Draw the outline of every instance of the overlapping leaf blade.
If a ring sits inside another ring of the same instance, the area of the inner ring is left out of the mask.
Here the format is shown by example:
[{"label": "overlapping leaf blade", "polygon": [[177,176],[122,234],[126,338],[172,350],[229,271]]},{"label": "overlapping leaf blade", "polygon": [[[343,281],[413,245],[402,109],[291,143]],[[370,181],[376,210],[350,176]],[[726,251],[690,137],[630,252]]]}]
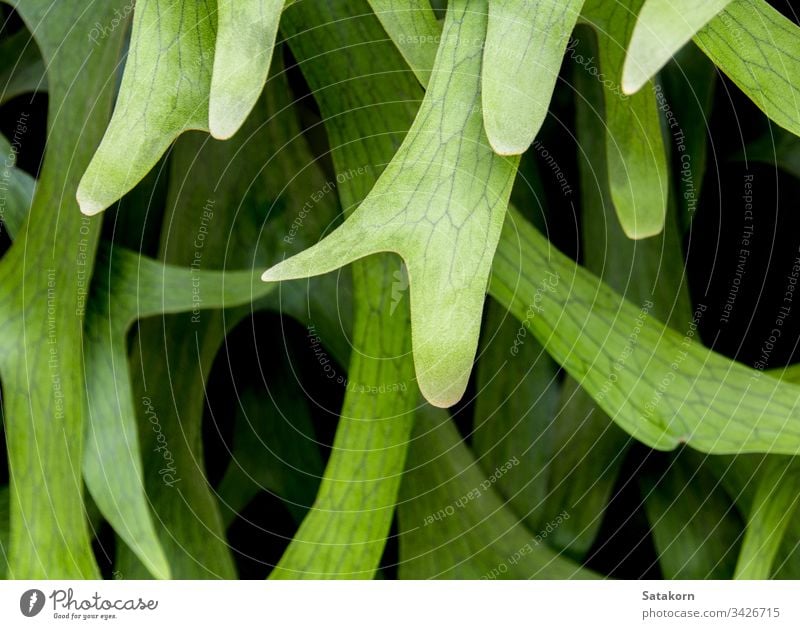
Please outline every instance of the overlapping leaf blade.
[{"label": "overlapping leaf blade", "polygon": [[[408,437],[419,393],[413,379],[407,304],[398,302],[394,288],[399,267],[395,258],[382,256],[353,264],[353,349],[347,375],[348,386],[330,458],[315,502],[270,578],[372,578],[376,573],[392,520],[407,448]],[[321,109],[330,141],[340,200],[347,214],[368,195],[381,169],[390,161],[412,120],[420,95],[418,82],[409,75],[396,72],[404,66],[400,55],[383,39],[380,25],[364,2],[345,3],[303,2],[288,9],[284,21],[295,55]],[[374,52],[353,57],[348,53],[353,47]],[[343,92],[339,86],[347,83],[353,91]]]},{"label": "overlapping leaf blade", "polygon": [[[760,452],[794,454],[800,453],[800,431],[793,421],[800,399],[800,386],[782,383],[713,352],[694,341],[697,313],[683,334],[671,330],[651,317],[639,324],[641,308],[623,299],[556,250],[515,212],[510,212],[498,249],[490,286],[491,294],[523,321],[539,286],[552,273],[561,278],[555,291],[543,293],[539,315],[530,320],[530,330],[547,350],[598,402],[601,408],[632,436],[655,449],[671,449],[683,443],[710,454]],[[623,369],[617,371],[614,366],[621,356],[628,356]],[[630,331],[638,327],[641,331],[634,343],[629,340]]]},{"label": "overlapping leaf blade", "polygon": [[143,178],[180,134],[189,129],[208,129],[208,105],[216,35],[215,2],[196,2],[185,0],[150,0],[136,5],[130,45],[120,90],[113,116],[105,135],[81,181],[77,196],[82,212],[92,216],[106,209],[128,192]]},{"label": "overlapping leaf blade", "polygon": [[4,322],[0,336],[0,365],[4,387],[4,417],[11,475],[9,563],[9,575],[14,578],[89,578],[98,576],[86,522],[80,465],[83,451],[84,409],[83,394],[85,383],[81,364],[84,305],[99,227],[98,221],[82,220],[74,200],[78,180],[100,138],[111,107],[111,86],[122,33],[113,33],[100,45],[87,50],[86,35],[94,21],[110,21],[114,8],[100,2],[51,2],[35,0],[20,0],[13,4],[36,37],[48,70],[49,109],[47,150],[31,209],[10,250],[0,262],[0,317]]},{"label": "overlapping leaf blade", "polygon": [[728,579],[732,577],[741,540],[742,524],[730,498],[705,466],[703,457],[689,451],[680,451],[666,459],[666,468],[658,471],[654,469],[640,476],[640,486],[658,557],[659,567],[665,579]]},{"label": "overlapping leaf blade", "polygon": [[438,23],[428,0],[369,0],[369,3],[376,15],[421,84],[427,87],[430,77],[441,36],[441,27]]},{"label": "overlapping leaf blade", "polygon": [[[689,44],[676,54],[674,63],[669,63],[659,77],[664,91],[659,91],[658,102],[663,118],[672,160],[672,185],[669,192],[679,203],[678,225],[683,233],[687,232],[694,216],[700,208],[700,200],[703,191],[710,151],[712,158],[718,159],[708,141],[714,93],[717,82],[717,72],[715,66],[694,44]],[[685,97],[687,90],[690,96]]]},{"label": "overlapping leaf blade", "polygon": [[99,260],[98,276],[87,321],[85,369],[90,376],[87,382],[87,415],[89,419],[83,467],[87,486],[103,514],[124,541],[138,556],[151,574],[159,578],[170,578],[170,568],[156,533],[143,481],[140,439],[136,422],[137,409],[131,388],[127,354],[127,332],[136,319],[157,314],[192,311],[198,306],[192,288],[197,281],[203,284],[204,293],[203,308],[223,308],[248,303],[255,297],[269,293],[260,285],[253,285],[254,275],[248,271],[224,273],[166,266],[118,248],[111,251],[106,248]]},{"label": "overlapping leaf blade", "polygon": [[482,469],[490,474],[513,460],[517,462],[506,473],[502,473],[495,484],[497,492],[507,500],[509,508],[532,530],[538,531],[544,525],[542,513],[547,495],[547,482],[552,453],[552,424],[558,399],[558,367],[535,339],[527,332],[527,328],[495,302],[489,301],[477,371],[477,393],[475,401],[474,431],[472,437],[474,453]]},{"label": "overlapping leaf blade", "polygon": [[480,46],[486,26],[486,7],[456,2],[448,8],[448,17],[429,88],[408,136],[365,200],[340,228],[314,247],[266,271],[263,278],[269,282],[322,274],[374,253],[390,251],[399,254],[407,264],[410,287],[412,338],[417,379],[424,396],[437,406],[450,406],[460,399],[466,387],[475,354],[487,281],[518,160],[501,158],[493,153],[486,140],[480,112]]},{"label": "overlapping leaf blade", "polygon": [[800,497],[800,460],[796,457],[770,457],[763,465],[758,474],[758,482],[751,506],[746,529],[735,573],[736,579],[770,579],[785,534],[794,516]]},{"label": "overlapping leaf blade", "polygon": [[622,71],[626,50],[642,0],[625,0],[611,3],[600,0],[586,0],[583,11],[583,19],[594,28],[598,43],[598,62],[594,62],[594,53],[588,46],[578,40],[570,50],[570,57],[588,73],[604,85],[604,98],[606,149],[611,197],[621,225],[628,237],[638,239],[656,235],[663,229],[667,205],[668,170],[655,97],[650,88],[628,98],[621,90]]},{"label": "overlapping leaf blade", "polygon": [[0,189],[0,223],[9,235],[13,239],[21,228],[28,214],[34,194],[35,180],[29,175],[15,166],[16,156],[16,150],[4,136],[0,135]]},{"label": "overlapping leaf blade", "polygon": [[707,2],[647,0],[641,12],[628,50],[622,86],[627,93],[637,92],[691,38],[717,66],[735,82],[755,104],[773,120],[796,135],[800,134],[800,109],[798,105],[798,87],[793,79],[799,72],[800,28],[763,0],[714,0]]},{"label": "overlapping leaf blade", "polygon": [[629,94],[637,92],[706,24],[729,4],[732,0],[707,0],[703,2],[697,2],[693,0],[645,0],[637,19],[636,25],[631,38],[623,71],[622,86],[625,92]]},{"label": "overlapping leaf blade", "polygon": [[[394,512],[407,449],[413,443],[400,501],[406,576],[443,576],[576,576],[580,568],[530,540],[537,528],[566,513],[547,543],[579,559],[591,543],[631,436],[659,450],[688,445],[716,455],[702,462],[686,450],[671,456],[663,479],[649,475],[642,484],[663,574],[670,577],[729,576],[741,526],[732,504],[748,521],[737,577],[797,576],[799,570],[793,466],[800,444],[796,416],[800,386],[749,369],[700,346],[696,331],[703,304],[692,314],[679,277],[681,268],[666,190],[668,129],[656,108],[685,122],[692,168],[673,175],[688,226],[704,171],[704,119],[643,89],[631,100],[622,91],[651,77],[675,52],[690,36],[776,123],[797,134],[797,27],[762,0],[687,5],[685,24],[667,24],[657,50],[641,40],[642,29],[669,8],[657,0],[587,1],[583,17],[599,35],[599,61],[577,40],[565,48],[583,79],[606,91],[590,100],[609,128],[593,135],[583,106],[581,159],[584,232],[597,237],[614,206],[623,230],[592,240],[581,254],[589,273],[567,258],[506,205],[518,164],[492,152],[517,154],[530,144],[544,117],[572,20],[563,14],[579,0],[552,7],[450,0],[444,36],[427,0],[372,0],[368,3],[290,2],[287,34],[322,113],[281,100],[278,110],[302,110],[316,150],[275,157],[302,134],[295,120],[285,126],[286,138],[257,134],[264,113],[256,100],[268,71],[283,1],[141,3],[117,115],[80,188],[77,183],[108,118],[124,21],[91,45],[78,45],[80,25],[107,23],[112,11],[99,5],[18,0],[14,4],[38,39],[50,73],[51,110],[46,159],[39,183],[7,162],[0,217],[14,242],[0,263],[1,359],[11,478],[0,497],[0,573],[26,577],[92,577],[98,574],[90,544],[101,512],[120,536],[118,567],[126,578],[234,576],[225,526],[262,486],[279,494],[302,524],[273,577],[370,577],[376,574]],[[206,377],[230,328],[256,308],[273,308],[313,327],[347,371],[348,390],[331,458],[311,512],[305,513],[316,482],[290,492],[271,459],[261,469],[255,449],[238,474],[233,467],[222,487],[232,503],[224,518],[205,474],[201,431]],[[77,217],[76,193],[86,213],[100,212],[136,185],[182,131],[195,128],[230,137],[254,108],[257,142],[222,191],[213,175],[240,157],[241,143],[209,146],[201,133],[181,139],[171,160],[172,185],[159,262],[103,243],[95,269],[98,222]],[[480,357],[474,458],[444,413],[425,407],[416,433],[409,436],[418,399],[413,366],[427,397],[444,407],[461,398],[474,359],[481,309],[490,272],[490,330],[501,343]],[[279,293],[240,268],[265,267],[312,244],[334,223],[336,188],[349,220],[319,245],[283,263],[289,278],[318,274],[353,260],[355,325],[341,325],[331,306],[350,274],[283,284]],[[44,66],[22,32],[1,44],[26,63],[4,76],[15,94],[38,89]],[[413,521],[478,486],[483,491],[456,517],[414,528]],[[778,146],[755,145],[754,157],[794,171],[793,145],[779,134]],[[225,209],[202,210],[224,223],[202,248],[195,239],[199,209],[210,199],[222,200]],[[164,457],[152,428],[153,414],[184,481],[177,490],[162,478]],[[142,323],[130,374],[126,334],[135,319],[203,309],[204,313]],[[550,420],[557,363],[569,374],[554,427]],[[485,475],[521,453],[531,457],[483,490]],[[519,350],[520,329],[525,331],[522,359],[497,379],[509,343]],[[723,479],[730,499],[707,473],[729,463],[733,480]],[[522,46],[543,23],[546,45],[527,54]],[[276,190],[297,172],[307,184],[294,186],[284,202]],[[710,65],[691,63],[689,83],[702,83]],[[141,36],[141,20],[168,37],[157,41]],[[100,510],[82,494],[80,466]],[[431,86],[415,121],[420,83]],[[334,171],[326,182],[316,164],[305,172],[315,158]],[[655,235],[666,224],[665,237],[638,243],[626,239]],[[529,98],[511,99],[500,78]],[[621,62],[638,12],[625,71]],[[674,64],[661,78],[669,91]],[[597,167],[597,181],[589,181],[587,164]],[[324,154],[323,123],[333,159]],[[665,251],[676,264],[659,266]],[[709,91],[696,98],[702,113]]]},{"label": "overlapping leaf blade", "polygon": [[46,90],[47,85],[44,63],[34,40],[25,28],[0,42],[0,73],[0,105],[20,95]]},{"label": "overlapping leaf blade", "polygon": [[[302,208],[311,190],[318,190],[326,183],[308,153],[293,111],[286,107],[289,97],[285,74],[279,72],[269,80],[267,90],[240,134],[228,142],[217,142],[196,133],[181,138],[174,149],[160,257],[171,264],[181,264],[189,275],[183,296],[194,306],[179,310],[187,314],[141,322],[131,368],[142,443],[145,485],[158,521],[157,532],[176,578],[234,577],[235,570],[217,500],[208,483],[202,461],[201,427],[205,402],[205,383],[227,332],[255,308],[273,307],[286,303],[286,312],[296,312],[301,304],[316,313],[315,299],[330,300],[331,292],[304,285],[271,301],[256,300],[264,291],[250,288],[247,302],[230,300],[225,311],[200,312],[204,301],[212,308],[223,304],[213,301],[214,284],[205,285],[198,271],[207,268],[249,268],[261,259],[264,264],[317,238],[332,220],[337,205],[331,197],[317,204],[294,239],[283,238],[296,217],[287,207]],[[119,570],[128,576],[144,576],[141,565],[128,553],[121,553]],[[274,220],[260,238],[255,237],[269,216]],[[175,468],[170,483],[162,472]],[[314,297],[302,303],[308,289]],[[330,329],[323,317],[319,329]],[[238,277],[227,270],[220,277]]]},{"label": "overlapping leaf blade", "polygon": [[400,540],[400,577],[407,579],[436,578],[462,579],[529,578],[549,579],[592,578],[597,575],[564,558],[560,557],[542,542],[540,531],[527,530],[511,512],[494,490],[493,476],[484,473],[462,441],[446,412],[428,407],[421,410],[418,414],[399,506]]},{"label": "overlapping leaf blade", "polygon": [[773,121],[796,135],[800,135],[800,86],[795,78],[800,75],[800,28],[764,0],[733,0],[728,7],[696,34],[694,41],[713,62]]},{"label": "overlapping leaf blade", "polygon": [[[641,241],[632,241],[626,237],[613,215],[613,206],[608,184],[607,166],[603,137],[595,132],[602,112],[602,93],[600,85],[580,68],[576,68],[574,74],[578,98],[576,105],[576,127],[579,145],[579,170],[582,195],[582,255],[585,266],[620,294],[641,305],[639,320],[655,317],[681,331],[691,318],[691,307],[683,271],[683,258],[673,208],[667,215],[663,232],[657,237]],[[598,532],[620,470],[633,440],[604,413],[595,400],[569,377],[562,390],[561,403],[554,420],[551,440],[553,449],[546,514],[549,520],[564,510],[572,516],[552,533],[551,544],[582,558],[589,550]],[[629,331],[629,338],[636,338],[638,325]],[[617,364],[624,367],[624,355]]]},{"label": "overlapping leaf blade", "polygon": [[161,1],[153,0],[136,5],[130,47],[118,99],[109,128],[81,182],[77,197],[83,213],[92,215],[105,210],[133,188],[152,168],[178,136],[187,130],[209,130],[217,138],[229,138],[238,130],[254,107],[266,81],[284,0],[249,0],[242,2],[227,0],[196,2],[192,0]]}]

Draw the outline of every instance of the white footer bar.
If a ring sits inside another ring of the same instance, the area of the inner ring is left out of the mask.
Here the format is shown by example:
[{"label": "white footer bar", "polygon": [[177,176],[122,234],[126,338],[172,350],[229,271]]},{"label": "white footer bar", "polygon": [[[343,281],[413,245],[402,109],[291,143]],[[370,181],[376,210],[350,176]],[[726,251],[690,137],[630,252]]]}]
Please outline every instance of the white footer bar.
[{"label": "white footer bar", "polygon": [[662,627],[713,627],[760,628],[800,627],[800,582],[631,581],[569,582],[522,581],[427,581],[313,582],[107,581],[103,582],[57,581],[0,581],[0,627],[44,627],[183,628],[195,623],[202,628],[219,626],[228,629],[251,627],[336,627],[382,629],[418,627],[512,627],[577,626],[579,622],[593,628]]}]

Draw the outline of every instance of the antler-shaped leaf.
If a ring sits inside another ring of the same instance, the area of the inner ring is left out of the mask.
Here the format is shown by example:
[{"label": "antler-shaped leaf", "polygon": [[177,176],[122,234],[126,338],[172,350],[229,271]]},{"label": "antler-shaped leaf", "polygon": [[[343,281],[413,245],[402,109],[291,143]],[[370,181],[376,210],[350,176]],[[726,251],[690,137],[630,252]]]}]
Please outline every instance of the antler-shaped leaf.
[{"label": "antler-shaped leaf", "polygon": [[118,99],[110,125],[80,184],[77,195],[82,213],[92,215],[101,212],[126,194],[148,173],[177,137],[187,130],[210,130],[215,137],[228,138],[236,132],[252,109],[266,81],[283,0],[250,0],[237,2],[235,8],[231,0],[212,1],[176,0],[146,0],[136,5],[130,48]]},{"label": "antler-shaped leaf", "polygon": [[460,398],[466,387],[476,348],[489,273],[505,215],[508,200],[518,160],[499,157],[492,152],[484,132],[480,106],[481,47],[486,27],[486,4],[457,0],[449,7],[442,40],[427,93],[408,136],[366,199],[345,223],[319,244],[263,273],[264,281],[281,281],[326,273],[375,252],[397,252],[406,262],[410,283],[413,352],[419,385],[426,398],[437,406],[450,406]]},{"label": "antler-shaped leaf", "polygon": [[215,37],[214,2],[196,2],[184,0],[146,0],[136,4],[129,51],[118,98],[111,121],[103,139],[80,183],[77,196],[83,214],[94,215],[104,210],[133,188],[149,171],[179,135],[189,129],[208,130],[208,103]]}]

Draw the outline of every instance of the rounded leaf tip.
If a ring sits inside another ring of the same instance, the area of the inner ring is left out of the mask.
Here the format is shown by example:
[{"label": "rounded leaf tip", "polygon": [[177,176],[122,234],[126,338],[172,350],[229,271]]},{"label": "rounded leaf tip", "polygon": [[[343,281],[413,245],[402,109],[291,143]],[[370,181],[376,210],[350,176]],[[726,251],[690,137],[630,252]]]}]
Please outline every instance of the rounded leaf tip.
[{"label": "rounded leaf tip", "polygon": [[94,216],[100,213],[107,208],[104,204],[97,201],[82,194],[80,190],[79,190],[76,198],[80,209],[81,213],[87,216]]}]

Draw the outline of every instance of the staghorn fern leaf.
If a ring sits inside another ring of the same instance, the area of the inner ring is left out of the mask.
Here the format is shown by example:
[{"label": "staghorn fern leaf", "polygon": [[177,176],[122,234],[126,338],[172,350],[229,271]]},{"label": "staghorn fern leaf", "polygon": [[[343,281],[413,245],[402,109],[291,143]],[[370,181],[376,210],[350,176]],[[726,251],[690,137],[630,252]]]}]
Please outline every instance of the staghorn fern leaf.
[{"label": "staghorn fern leaf", "polygon": [[[0,577],[29,579],[160,578],[584,578],[630,576],[681,578],[799,578],[798,491],[800,368],[764,369],[797,361],[796,285],[800,282],[800,246],[791,204],[798,190],[800,30],[794,8],[767,0],[528,0],[141,0],[124,6],[103,0],[5,0],[0,18]],[[743,210],[757,237],[727,232]],[[726,314],[736,298],[736,317],[715,319],[727,291]],[[736,270],[726,252],[743,246]]]},{"label": "staghorn fern leaf", "polygon": [[407,264],[411,294],[411,318],[414,359],[419,386],[427,400],[440,407],[451,406],[460,399],[466,387],[474,359],[487,280],[515,174],[516,160],[497,157],[487,145],[480,113],[480,56],[476,55],[486,27],[486,7],[457,0],[450,7],[431,83],[409,135],[370,193],[345,224],[314,247],[264,272],[264,281],[280,281],[326,273],[371,254],[388,251],[398,253]]},{"label": "staghorn fern leaf", "polygon": [[130,46],[119,95],[110,125],[80,184],[77,195],[82,212],[90,216],[101,212],[117,201],[143,179],[179,135],[187,130],[210,130],[216,138],[229,138],[239,129],[257,101],[266,81],[283,1],[275,0],[251,0],[235,3],[230,0],[196,2],[192,0],[151,0],[136,4]]}]

